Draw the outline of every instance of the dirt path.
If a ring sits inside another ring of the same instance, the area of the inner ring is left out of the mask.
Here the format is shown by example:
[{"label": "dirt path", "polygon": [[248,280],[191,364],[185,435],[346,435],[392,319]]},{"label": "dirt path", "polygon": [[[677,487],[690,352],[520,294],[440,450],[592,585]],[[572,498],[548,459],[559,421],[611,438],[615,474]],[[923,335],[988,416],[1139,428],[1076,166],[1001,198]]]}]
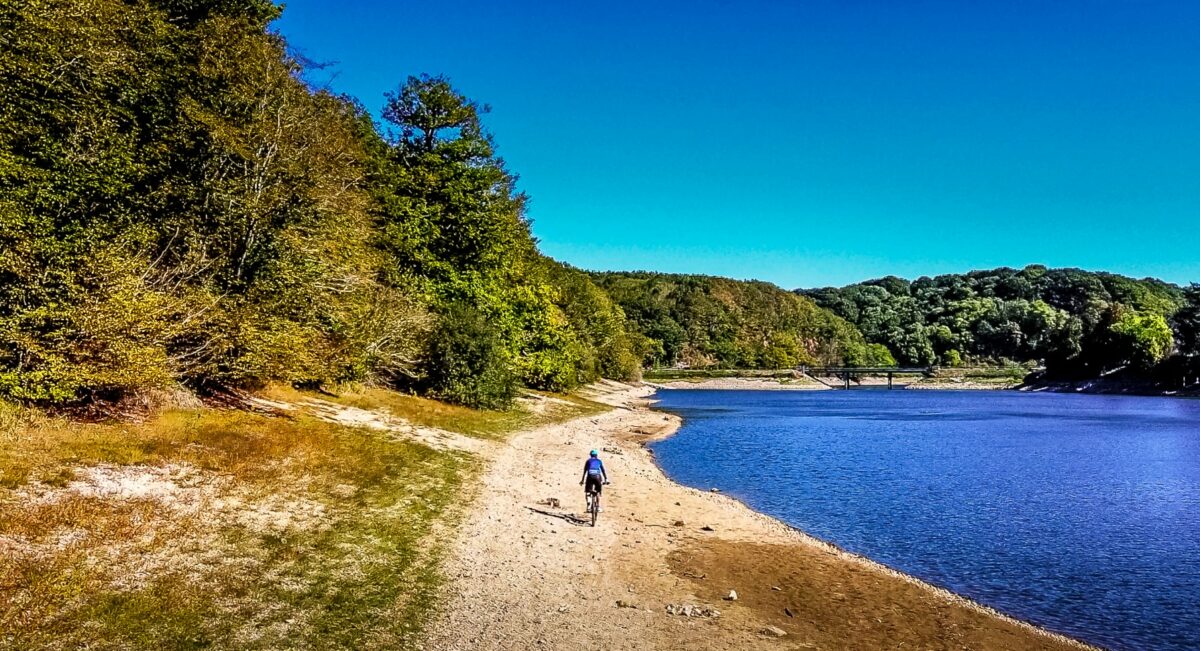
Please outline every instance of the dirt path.
[{"label": "dirt path", "polygon": [[[480,649],[1077,649],[1083,646],[999,616],[969,602],[809,538],[726,497],[682,487],[665,479],[641,443],[674,432],[679,420],[634,404],[651,389],[609,389],[608,401],[627,404],[608,413],[524,432],[498,450],[482,478],[478,499],[451,550],[441,616],[430,628],[425,650]],[[584,509],[578,477],[589,448],[599,448],[614,482],[605,493],[605,510],[596,528],[572,522]],[[668,606],[694,606],[719,610],[718,616],[669,614]],[[561,509],[538,504],[549,497],[561,500]],[[723,600],[732,589],[737,591],[737,601]]]}]

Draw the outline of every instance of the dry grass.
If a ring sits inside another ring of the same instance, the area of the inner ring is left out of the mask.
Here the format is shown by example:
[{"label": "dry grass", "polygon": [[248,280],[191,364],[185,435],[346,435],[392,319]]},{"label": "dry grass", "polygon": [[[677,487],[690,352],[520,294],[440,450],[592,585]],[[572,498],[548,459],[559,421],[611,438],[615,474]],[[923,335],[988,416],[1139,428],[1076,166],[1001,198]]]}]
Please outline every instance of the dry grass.
[{"label": "dry grass", "polygon": [[285,402],[299,402],[306,398],[317,398],[356,408],[382,412],[418,425],[441,429],[477,438],[501,441],[518,430],[608,411],[609,407],[577,396],[530,392],[512,409],[504,411],[477,410],[379,388],[365,387],[348,387],[337,391],[335,395],[308,393],[285,387],[273,387],[265,393],[269,398]]},{"label": "dry grass", "polygon": [[[454,525],[462,476],[479,463],[469,457],[307,418],[283,419],[229,411],[169,412],[142,424],[86,424],[70,422],[7,406],[0,409],[0,648],[171,648],[410,648],[431,605],[438,580],[437,563],[441,546],[432,531]],[[456,420],[428,406],[429,417]],[[479,416],[495,433],[500,424]]]}]

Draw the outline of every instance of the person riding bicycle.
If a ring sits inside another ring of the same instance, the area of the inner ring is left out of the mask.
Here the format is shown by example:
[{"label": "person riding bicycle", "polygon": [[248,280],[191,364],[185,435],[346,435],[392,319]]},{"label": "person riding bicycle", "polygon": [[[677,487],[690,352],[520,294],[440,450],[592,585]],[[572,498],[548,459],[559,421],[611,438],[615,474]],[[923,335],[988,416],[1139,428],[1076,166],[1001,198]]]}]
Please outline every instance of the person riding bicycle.
[{"label": "person riding bicycle", "polygon": [[591,449],[589,457],[585,462],[583,474],[580,484],[585,486],[585,496],[593,491],[598,495],[602,492],[602,485],[608,483],[608,479],[606,471],[602,462],[598,457],[598,452]]}]

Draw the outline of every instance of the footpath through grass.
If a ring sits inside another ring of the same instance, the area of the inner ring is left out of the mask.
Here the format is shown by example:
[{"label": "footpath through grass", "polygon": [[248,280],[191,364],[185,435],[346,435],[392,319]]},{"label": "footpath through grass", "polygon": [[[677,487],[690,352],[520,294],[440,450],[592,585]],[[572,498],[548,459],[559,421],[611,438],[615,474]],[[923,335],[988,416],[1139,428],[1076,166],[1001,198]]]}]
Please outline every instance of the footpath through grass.
[{"label": "footpath through grass", "polygon": [[505,411],[478,410],[379,388],[363,387],[340,390],[335,394],[304,392],[282,387],[274,387],[267,393],[270,397],[289,402],[301,401],[306,398],[317,399],[366,410],[377,411],[401,418],[418,425],[442,429],[478,438],[494,440],[503,440],[516,431],[606,411],[610,407],[576,396],[530,391],[520,399],[516,408]]},{"label": "footpath through grass", "polygon": [[[0,649],[383,649],[412,648],[435,603],[441,553],[464,509],[463,481],[482,461],[464,453],[441,451],[369,430],[335,425],[309,417],[279,418],[234,411],[202,410],[169,412],[142,424],[84,424],[0,404]],[[479,412],[373,389],[338,400],[473,436],[499,439],[521,427],[601,411],[603,407],[577,398],[546,397],[553,406],[508,413]]]}]

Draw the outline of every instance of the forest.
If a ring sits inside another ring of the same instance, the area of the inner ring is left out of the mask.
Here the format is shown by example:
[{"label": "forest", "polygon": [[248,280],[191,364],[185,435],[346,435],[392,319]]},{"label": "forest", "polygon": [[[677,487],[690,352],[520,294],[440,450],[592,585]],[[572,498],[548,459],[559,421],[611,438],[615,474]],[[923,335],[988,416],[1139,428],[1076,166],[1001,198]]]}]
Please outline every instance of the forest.
[{"label": "forest", "polygon": [[481,121],[488,109],[459,94],[442,76],[410,76],[385,98],[380,126],[359,102],[304,83],[305,68],[269,26],[281,10],[268,0],[15,0],[0,7],[3,46],[0,50],[0,397],[35,403],[67,403],[110,398],[179,382],[199,390],[280,382],[306,386],[350,381],[382,383],[477,407],[503,407],[522,386],[557,391],[602,378],[635,379],[641,366],[640,339],[627,334],[622,312],[582,273],[540,255],[524,212],[525,201]]},{"label": "forest", "polygon": [[624,310],[630,329],[648,342],[646,364],[655,368],[669,366],[778,369],[808,365],[891,366],[896,362],[883,343],[867,343],[854,325],[815,304],[812,300],[762,281],[739,281],[719,277],[641,272],[594,272],[591,277]]},{"label": "forest", "polygon": [[1065,374],[1100,374],[1119,367],[1150,369],[1197,353],[1198,290],[1107,274],[1028,267],[906,281],[892,277],[843,288],[788,292],[768,283],[656,273],[587,273],[546,257],[538,250],[522,195],[484,123],[489,108],[463,95],[444,76],[410,75],[381,101],[378,122],[363,103],[306,82],[306,65],[270,27],[281,9],[267,0],[11,0],[0,5],[0,399],[50,405],[117,399],[150,389],[183,385],[200,392],[279,383],[315,387],[355,382],[388,386],[475,407],[503,408],[524,388],[563,391],[602,378],[636,380],[644,367],[676,365],[769,368],[814,364],[876,365],[1041,362]]},{"label": "forest", "polygon": [[1180,287],[1154,279],[1139,280],[1115,274],[1032,265],[1019,270],[1007,268],[920,278],[912,282],[892,276],[845,287],[797,290],[855,325],[869,342],[885,345],[903,365],[945,365],[1017,363],[1044,367],[1051,377],[1068,378],[1100,377],[1119,371],[1139,375],[1194,373],[1200,310],[1200,286]]}]

